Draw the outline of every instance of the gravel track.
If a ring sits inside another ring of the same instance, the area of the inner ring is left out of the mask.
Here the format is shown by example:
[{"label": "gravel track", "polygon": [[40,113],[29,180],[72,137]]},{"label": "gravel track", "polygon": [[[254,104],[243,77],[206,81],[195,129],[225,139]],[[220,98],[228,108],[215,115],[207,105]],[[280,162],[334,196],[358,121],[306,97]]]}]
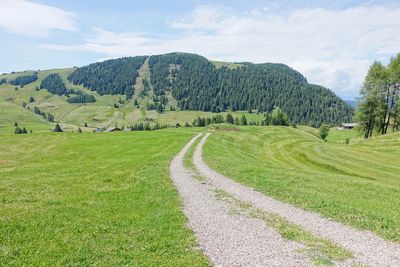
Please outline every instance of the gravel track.
[{"label": "gravel track", "polygon": [[[353,252],[355,259],[351,261],[342,264],[351,266],[355,262],[361,264],[371,266],[400,266],[400,245],[383,239],[369,231],[361,231],[323,217],[316,213],[304,210],[276,200],[258,192],[253,189],[235,182],[228,178],[216,172],[207,166],[202,159],[202,147],[211,133],[207,133],[199,143],[193,155],[193,162],[200,174],[210,180],[214,186],[223,190],[240,200],[251,203],[255,207],[270,213],[275,213],[283,217],[290,222],[298,225],[312,233],[340,245],[345,248]],[[285,259],[285,266],[287,266],[286,258],[282,255],[281,257]],[[269,247],[276,247],[273,243]]]},{"label": "gravel track", "polygon": [[170,165],[170,175],[183,201],[183,210],[188,219],[188,225],[194,232],[201,248],[204,253],[215,266],[310,266],[313,264],[304,255],[297,252],[302,246],[294,242],[283,240],[281,236],[272,229],[268,229],[263,221],[233,212],[227,203],[218,199],[214,191],[215,188],[206,183],[198,181],[189,171],[184,168],[183,159],[185,154],[193,143],[202,134],[199,134],[192,139],[172,161]]}]

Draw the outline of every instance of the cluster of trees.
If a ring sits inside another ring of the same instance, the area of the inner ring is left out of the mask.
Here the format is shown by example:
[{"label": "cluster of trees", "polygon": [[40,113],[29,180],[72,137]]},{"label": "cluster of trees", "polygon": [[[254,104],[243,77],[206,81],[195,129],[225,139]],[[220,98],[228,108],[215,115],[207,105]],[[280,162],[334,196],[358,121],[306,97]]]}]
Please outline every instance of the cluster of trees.
[{"label": "cluster of trees", "polygon": [[265,118],[262,122],[262,125],[268,126],[266,125],[283,126],[288,126],[290,122],[289,119],[288,115],[284,112],[282,111],[280,107],[274,107],[273,111],[270,113],[266,113],[264,114]]},{"label": "cluster of trees", "polygon": [[79,94],[75,96],[73,96],[67,99],[67,102],[72,103],[92,103],[96,102],[96,98],[92,95],[86,94]]},{"label": "cluster of trees", "polygon": [[165,124],[161,124],[157,123],[153,125],[147,122],[143,123],[137,123],[133,125],[132,125],[130,129],[133,131],[149,131],[162,129],[170,127],[169,125]]},{"label": "cluster of trees", "polygon": [[39,115],[43,116],[43,118],[50,122],[54,122],[55,120],[54,115],[50,114],[52,113],[48,113],[46,114],[45,112],[41,111],[39,107],[35,106],[34,111],[34,113]]},{"label": "cluster of trees", "polygon": [[161,103],[156,102],[154,103],[149,103],[147,106],[147,110],[155,110],[160,113],[162,113],[163,112],[165,108]]},{"label": "cluster of trees", "polygon": [[10,81],[10,84],[14,85],[18,85],[23,86],[27,84],[31,83],[37,80],[38,78],[36,72],[35,74],[23,76],[16,77],[16,78]]},{"label": "cluster of trees", "polygon": [[137,57],[130,57],[108,60],[103,62],[95,63],[79,68],[68,76],[68,80],[74,84],[81,84],[91,90],[96,91],[101,95],[108,94],[124,94],[130,99],[134,93],[134,85],[138,76],[138,70],[143,64],[147,56],[139,56]]},{"label": "cluster of trees", "polygon": [[5,78],[1,78],[3,79],[0,79],[0,85],[3,84],[7,83],[7,80]]},{"label": "cluster of trees", "polygon": [[21,128],[17,126],[15,129],[14,133],[17,134],[27,134],[28,132],[26,128],[24,126],[21,130]]},{"label": "cluster of trees", "polygon": [[175,53],[165,55],[151,56],[149,60],[153,90],[156,95],[164,95],[166,91],[170,90],[174,98],[178,100],[178,105],[181,110],[198,110],[216,112],[225,111],[229,109],[233,111],[240,110],[251,110],[255,109],[261,112],[271,112],[275,106],[280,106],[293,123],[309,124],[313,126],[318,126],[324,122],[333,124],[351,120],[353,113],[352,107],[339,98],[332,91],[320,86],[309,84],[301,74],[285,65],[281,64],[257,64],[243,63],[240,67],[234,68],[223,67],[217,68],[205,58],[194,54]]},{"label": "cluster of trees", "polygon": [[65,95],[69,92],[68,91],[59,74],[51,74],[46,77],[46,78],[42,80],[40,87],[40,89],[47,89],[50,93],[58,95]]},{"label": "cluster of trees", "polygon": [[373,133],[386,134],[390,128],[394,131],[398,131],[400,126],[400,52],[397,56],[392,58],[387,66],[377,61],[372,64],[368,72],[363,85],[360,91],[360,98],[357,107],[356,118],[360,125],[360,129],[363,131],[365,139],[371,137]]},{"label": "cluster of trees", "polygon": [[[15,128],[14,133],[17,134],[27,134],[28,132],[26,128],[25,127],[21,128],[19,126],[17,122],[15,122],[14,125]],[[29,131],[32,133],[32,130]]]}]

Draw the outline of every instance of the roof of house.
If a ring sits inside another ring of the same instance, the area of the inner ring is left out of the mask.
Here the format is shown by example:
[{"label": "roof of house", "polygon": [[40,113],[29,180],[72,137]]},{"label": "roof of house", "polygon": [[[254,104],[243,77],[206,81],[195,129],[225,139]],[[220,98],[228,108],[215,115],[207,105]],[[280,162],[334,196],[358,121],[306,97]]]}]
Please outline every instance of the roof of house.
[{"label": "roof of house", "polygon": [[110,127],[105,130],[107,132],[117,131],[120,131],[121,129],[117,127]]},{"label": "roof of house", "polygon": [[341,126],[346,127],[355,127],[359,124],[355,123],[341,123]]}]

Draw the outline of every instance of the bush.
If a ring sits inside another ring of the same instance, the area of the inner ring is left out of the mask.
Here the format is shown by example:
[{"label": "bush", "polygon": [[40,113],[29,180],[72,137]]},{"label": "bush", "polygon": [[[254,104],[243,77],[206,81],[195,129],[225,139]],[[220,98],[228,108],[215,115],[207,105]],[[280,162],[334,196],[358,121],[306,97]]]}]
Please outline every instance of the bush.
[{"label": "bush", "polygon": [[325,124],[324,124],[320,126],[319,131],[319,135],[325,142],[326,140],[326,139],[329,133],[330,127],[329,125]]}]

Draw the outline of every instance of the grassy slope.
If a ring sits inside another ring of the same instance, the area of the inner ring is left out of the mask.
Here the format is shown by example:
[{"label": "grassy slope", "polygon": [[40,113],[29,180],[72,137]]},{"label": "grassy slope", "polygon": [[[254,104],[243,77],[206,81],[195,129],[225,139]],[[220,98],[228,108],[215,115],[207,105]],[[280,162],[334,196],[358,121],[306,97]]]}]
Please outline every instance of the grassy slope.
[{"label": "grassy slope", "polygon": [[216,131],[205,145],[204,154],[206,162],[212,167],[240,182],[255,188],[260,191],[284,201],[289,202],[301,207],[319,212],[326,216],[361,229],[371,230],[388,239],[400,242],[400,134],[393,134],[367,141],[356,138],[351,140],[349,145],[344,144],[344,139],[348,136],[357,135],[352,131],[338,132],[332,131],[331,136],[332,141],[324,142],[308,132],[300,129],[273,127],[242,127],[237,131]]},{"label": "grassy slope", "polygon": [[177,194],[168,176],[168,165],[170,160],[189,139],[196,130],[171,129],[154,132],[125,132],[108,134],[78,133],[15,135],[2,135],[0,145],[0,248],[0,266],[43,265],[92,265],[115,266],[129,265],[138,266],[203,266],[207,264],[205,257],[194,247],[194,237],[190,231],[185,228],[185,220]]},{"label": "grassy slope", "polygon": [[[86,121],[90,127],[128,126],[136,122],[141,122],[148,120],[165,124],[175,124],[178,122],[183,125],[186,121],[190,123],[198,116],[203,116],[207,117],[215,114],[208,112],[195,111],[173,112],[167,111],[161,114],[153,110],[149,111],[143,108],[139,109],[133,106],[133,100],[127,102],[118,108],[112,107],[120,98],[124,100],[126,96],[118,95],[106,95],[102,96],[81,86],[70,84],[67,80],[67,76],[75,69],[69,68],[67,69],[56,69],[40,71],[38,75],[38,80],[15,91],[15,86],[7,84],[0,85],[0,125],[4,125],[8,128],[0,128],[0,132],[12,132],[14,121],[19,121],[21,126],[25,126],[36,131],[40,130],[47,131],[51,128],[51,124],[47,123],[38,116],[32,114],[21,108],[22,102],[28,102],[30,96],[34,97],[37,102],[27,105],[32,111],[36,105],[44,112],[53,114],[56,120],[63,124],[79,126],[83,126]],[[97,101],[95,103],[81,104],[71,104],[66,101],[68,97],[52,95],[45,90],[36,91],[35,88],[40,85],[42,79],[53,73],[59,73],[67,86],[67,87],[80,90],[95,96]],[[30,74],[33,72],[26,72],[16,74],[0,75],[0,78],[12,79],[18,76]],[[258,121],[262,120],[262,115],[248,114],[249,120]],[[149,74],[145,67],[141,70],[141,74],[147,79]],[[151,99],[144,99],[143,105]],[[141,79],[138,79],[138,85],[135,87],[139,87]],[[241,112],[236,112],[237,117],[241,115]],[[169,110],[169,104],[166,109]]]}]

